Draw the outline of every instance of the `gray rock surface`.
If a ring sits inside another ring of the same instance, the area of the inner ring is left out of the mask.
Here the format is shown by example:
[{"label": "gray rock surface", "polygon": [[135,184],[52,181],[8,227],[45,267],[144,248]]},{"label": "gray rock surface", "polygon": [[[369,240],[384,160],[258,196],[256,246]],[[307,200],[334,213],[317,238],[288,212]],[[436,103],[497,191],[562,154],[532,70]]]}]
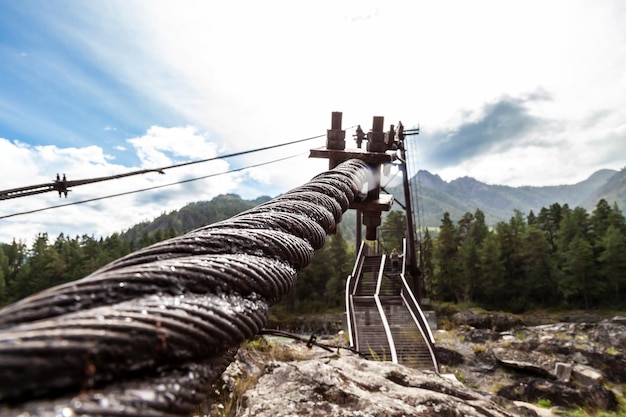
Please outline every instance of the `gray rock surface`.
[{"label": "gray rock surface", "polygon": [[[369,361],[349,351],[344,336],[324,340],[336,347],[330,352],[286,339],[272,339],[268,342],[242,347],[205,406],[198,410],[198,415],[219,416],[382,416],[552,416],[585,406],[612,413],[618,412],[618,401],[626,382],[626,321],[615,318],[592,323],[576,322],[524,326],[516,319],[506,319],[500,315],[481,318],[475,313],[466,315],[474,323],[498,323],[492,328],[476,328],[467,323],[460,323],[453,329],[435,331],[437,352],[441,367],[441,374],[413,369],[387,362]],[[556,364],[570,366],[592,376],[583,383],[574,378],[575,372],[568,378],[556,378]],[[548,408],[538,407],[539,403],[552,405]]]},{"label": "gray rock surface", "polygon": [[[254,387],[244,392],[239,399],[238,411],[235,415],[243,417],[332,416],[344,417],[395,416],[465,416],[500,417],[516,415],[508,412],[486,395],[467,388],[459,382],[433,372],[424,372],[388,362],[367,361],[353,353],[345,351],[341,354],[285,362],[279,361],[270,361],[263,367]],[[226,377],[231,383],[245,376],[241,364],[229,368],[230,376]],[[247,361],[240,356],[240,361]]]}]

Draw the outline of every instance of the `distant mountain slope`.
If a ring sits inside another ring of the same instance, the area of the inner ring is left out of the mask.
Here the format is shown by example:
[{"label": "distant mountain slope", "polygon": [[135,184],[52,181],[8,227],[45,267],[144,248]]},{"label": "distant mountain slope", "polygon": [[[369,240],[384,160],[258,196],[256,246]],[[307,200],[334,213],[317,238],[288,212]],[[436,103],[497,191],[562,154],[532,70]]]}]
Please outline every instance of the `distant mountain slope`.
[{"label": "distant mountain slope", "polygon": [[[270,196],[264,196],[251,200],[246,200],[235,194],[226,194],[217,196],[209,201],[201,201],[188,204],[178,210],[163,214],[151,221],[142,222],[133,226],[120,234],[122,239],[132,242],[135,248],[144,246],[143,242],[144,238],[157,235],[163,238],[179,235],[206,225],[230,218],[244,211],[270,200]],[[340,227],[342,233],[347,240],[354,239],[356,228],[356,216],[353,209],[344,214]]]},{"label": "distant mountain slope", "polygon": [[[621,209],[626,206],[626,170],[618,171],[605,169],[596,172],[584,181],[571,185],[535,187],[530,186],[516,187],[486,184],[469,177],[459,178],[449,182],[442,180],[439,176],[423,170],[418,172],[417,177],[423,226],[439,226],[444,212],[450,213],[452,219],[459,220],[466,211],[473,213],[478,209],[484,212],[488,223],[493,224],[499,221],[508,221],[517,209],[526,214],[533,210],[536,214],[543,207],[547,207],[554,203],[567,204],[571,207],[581,206],[591,212],[602,197],[612,205],[615,201]],[[402,187],[395,187],[388,191],[401,201],[403,201]]]},{"label": "distant mountain slope", "polygon": [[137,247],[144,236],[153,234],[159,232],[174,235],[179,235],[202,226],[226,219],[271,199],[267,196],[263,196],[253,200],[244,200],[239,195],[233,194],[225,194],[217,196],[209,201],[201,201],[188,204],[180,209],[169,213],[165,213],[151,221],[147,221],[140,223],[121,233],[121,237],[126,240],[133,242]]},{"label": "distant mountain slope", "polygon": [[[448,212],[453,220],[457,221],[467,212],[474,213],[478,208],[485,213],[487,223],[492,225],[499,221],[508,221],[517,209],[526,215],[532,210],[537,214],[541,208],[556,203],[583,207],[591,213],[600,199],[605,198],[611,206],[615,201],[623,211],[626,206],[626,170],[617,171],[605,169],[598,171],[585,180],[576,184],[568,185],[537,187],[514,187],[486,184],[469,177],[459,178],[449,182],[442,180],[438,175],[425,171],[419,171],[417,178],[419,182],[419,197],[422,227],[439,227],[444,213]],[[267,195],[253,200],[245,200],[235,194],[227,194],[218,196],[209,201],[194,202],[170,213],[164,214],[153,220],[137,224],[120,235],[138,246],[144,237],[157,233],[172,235],[178,235],[205,225],[226,219],[271,199]],[[340,226],[345,239],[352,240],[355,233],[355,215],[353,210],[348,210]],[[402,186],[387,189],[400,203],[404,200]],[[393,209],[400,209],[400,205],[396,204]]]},{"label": "distant mountain slope", "polygon": [[622,212],[626,209],[626,169],[622,169],[606,181],[585,201],[584,206],[594,206],[600,199],[604,198],[611,206],[615,201]]}]

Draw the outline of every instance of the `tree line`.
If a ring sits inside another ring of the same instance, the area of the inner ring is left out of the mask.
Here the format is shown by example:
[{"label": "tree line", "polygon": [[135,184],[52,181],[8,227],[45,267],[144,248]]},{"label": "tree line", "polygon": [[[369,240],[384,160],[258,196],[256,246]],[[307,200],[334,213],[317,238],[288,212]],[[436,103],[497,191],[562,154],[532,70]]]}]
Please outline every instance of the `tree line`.
[{"label": "tree line", "polygon": [[616,204],[610,206],[605,199],[599,201],[591,214],[581,207],[571,208],[567,205],[553,204],[535,215],[532,210],[527,216],[517,210],[508,222],[499,222],[493,227],[487,227],[483,212],[467,213],[454,224],[448,213],[444,214],[436,238],[426,232],[421,246],[422,266],[425,286],[432,299],[442,301],[471,303],[485,308],[517,312],[541,308],[585,309],[598,308],[623,308],[626,304],[626,220]]},{"label": "tree line", "polygon": [[[130,243],[122,238],[116,233],[104,239],[96,239],[86,235],[70,238],[61,233],[52,243],[46,233],[37,235],[29,248],[24,242],[14,240],[9,244],[0,244],[0,305],[10,304],[27,296],[53,286],[76,280],[85,276],[111,261],[130,253],[133,249]],[[146,237],[143,242],[147,243],[153,240]]]},{"label": "tree line", "polygon": [[[133,235],[131,240],[117,233],[105,238],[96,239],[92,236],[85,235],[70,238],[61,233],[53,242],[46,233],[38,234],[29,248],[24,242],[13,240],[11,244],[0,243],[0,307],[17,301],[27,296],[48,288],[85,277],[100,267],[133,251],[177,235],[172,229],[144,232],[138,239]],[[354,261],[354,248],[344,239],[340,228],[336,234],[328,237],[325,246],[316,252],[311,264],[298,274],[298,282],[296,288],[287,295],[279,307],[289,312],[318,312],[342,307],[345,282]]]},{"label": "tree line", "polygon": [[[554,204],[535,215],[532,210],[527,216],[517,210],[508,222],[500,222],[489,228],[482,212],[467,213],[455,223],[446,212],[438,230],[431,235],[427,229],[422,237],[419,255],[426,293],[434,301],[474,303],[485,308],[516,312],[547,307],[574,308],[623,308],[626,304],[626,220],[616,205],[612,206],[602,199],[591,214],[579,207],[572,209],[567,205]],[[0,243],[0,305],[5,305],[47,288],[84,277],[98,268],[139,248],[174,236],[178,233],[171,226],[127,237],[116,233],[106,238],[96,239],[86,235],[70,238],[61,234],[53,241],[45,234],[38,234],[29,248],[22,242]],[[296,286],[277,307],[283,311],[301,314],[343,309],[345,282],[354,264],[355,249],[352,239],[345,239],[342,226],[335,234],[328,237],[325,246],[316,252],[310,265],[299,273]],[[400,210],[387,213],[379,232],[380,243],[387,253],[394,247],[400,248],[405,234],[406,217]]]}]

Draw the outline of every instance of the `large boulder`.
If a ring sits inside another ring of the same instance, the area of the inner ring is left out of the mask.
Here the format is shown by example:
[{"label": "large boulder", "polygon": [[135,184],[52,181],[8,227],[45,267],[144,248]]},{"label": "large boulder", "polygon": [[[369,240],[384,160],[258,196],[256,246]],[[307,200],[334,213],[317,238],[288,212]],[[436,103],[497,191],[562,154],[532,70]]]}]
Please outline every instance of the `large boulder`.
[{"label": "large boulder", "polygon": [[[618,406],[615,392],[621,395],[621,386],[626,382],[625,335],[625,320],[617,319],[552,323],[525,327],[514,316],[468,312],[456,315],[457,329],[435,331],[436,348],[441,374],[416,370],[386,362],[369,361],[349,351],[344,338],[337,338],[331,352],[315,347],[307,349],[306,344],[272,340],[270,344],[242,348],[237,357],[222,377],[222,382],[210,399],[214,413],[203,412],[208,415],[253,416],[410,416],[554,416],[556,411],[531,405],[548,403],[570,411],[582,407],[615,412]],[[569,373],[557,372],[559,367],[568,369]]]},{"label": "large boulder", "polygon": [[243,395],[241,416],[274,417],[301,415],[325,417],[330,416],[377,416],[398,417],[410,415],[431,416],[494,416],[511,416],[508,412],[487,397],[471,390],[459,383],[431,372],[423,372],[388,362],[367,361],[348,353],[335,358],[309,360],[285,363],[277,362],[266,368],[265,374],[260,377],[256,386]]},{"label": "large boulder", "polygon": [[451,322],[458,326],[470,326],[477,329],[489,329],[500,332],[514,328],[523,324],[523,321],[518,317],[510,314],[495,312],[479,312],[471,310],[466,310],[454,314],[451,318]]},{"label": "large boulder", "polygon": [[318,348],[306,349],[305,345],[281,342],[279,346],[280,351],[270,348],[265,352],[242,349],[237,358],[223,375],[221,384],[212,395],[208,409],[198,411],[212,415],[222,414],[215,412],[228,410],[231,414],[241,417],[333,416],[338,417],[378,416],[397,417],[406,416],[491,417],[536,416],[530,409],[509,403],[513,412],[498,404],[490,396],[467,387],[454,378],[429,371],[422,371],[389,362],[369,361],[347,350],[330,353]]}]

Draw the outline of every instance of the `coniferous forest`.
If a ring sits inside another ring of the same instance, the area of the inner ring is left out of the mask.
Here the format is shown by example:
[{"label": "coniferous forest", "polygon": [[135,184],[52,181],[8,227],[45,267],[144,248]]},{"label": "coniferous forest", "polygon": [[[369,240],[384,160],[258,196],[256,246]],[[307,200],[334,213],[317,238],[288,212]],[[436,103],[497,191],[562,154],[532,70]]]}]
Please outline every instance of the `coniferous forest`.
[{"label": "coniferous forest", "polygon": [[[439,227],[421,232],[420,258],[426,295],[433,301],[467,303],[489,309],[517,312],[548,308],[571,309],[623,309],[626,305],[626,220],[617,206],[600,199],[591,214],[582,208],[556,204],[543,208],[537,213],[514,212],[508,222],[486,225],[484,214],[479,210],[454,220],[445,212]],[[70,238],[62,234],[52,241],[47,234],[37,235],[30,247],[21,242],[0,243],[0,305],[5,305],[46,288],[84,277],[99,267],[132,251],[183,232],[169,223],[168,227],[149,232],[143,227],[141,233],[114,234],[106,238],[97,239],[87,236]],[[325,247],[317,251],[311,264],[299,273],[296,287],[279,303],[280,310],[293,313],[316,313],[343,309],[345,280],[353,267],[355,252],[353,239],[339,228],[336,234],[328,237]],[[401,211],[392,211],[385,218],[379,231],[380,245],[385,250],[401,246],[406,218]],[[220,212],[213,222],[245,209],[236,198],[229,196],[230,201],[221,200]]]},{"label": "coniferous forest", "polygon": [[421,244],[426,289],[436,301],[466,302],[489,309],[519,312],[540,308],[587,309],[604,308],[623,308],[626,304],[626,220],[616,204],[612,207],[604,200],[600,200],[591,214],[579,207],[573,208],[556,204],[541,209],[538,214],[515,212],[508,222],[499,222],[493,227],[486,226],[482,212],[468,213],[455,222],[445,213],[435,240],[426,234]]}]

